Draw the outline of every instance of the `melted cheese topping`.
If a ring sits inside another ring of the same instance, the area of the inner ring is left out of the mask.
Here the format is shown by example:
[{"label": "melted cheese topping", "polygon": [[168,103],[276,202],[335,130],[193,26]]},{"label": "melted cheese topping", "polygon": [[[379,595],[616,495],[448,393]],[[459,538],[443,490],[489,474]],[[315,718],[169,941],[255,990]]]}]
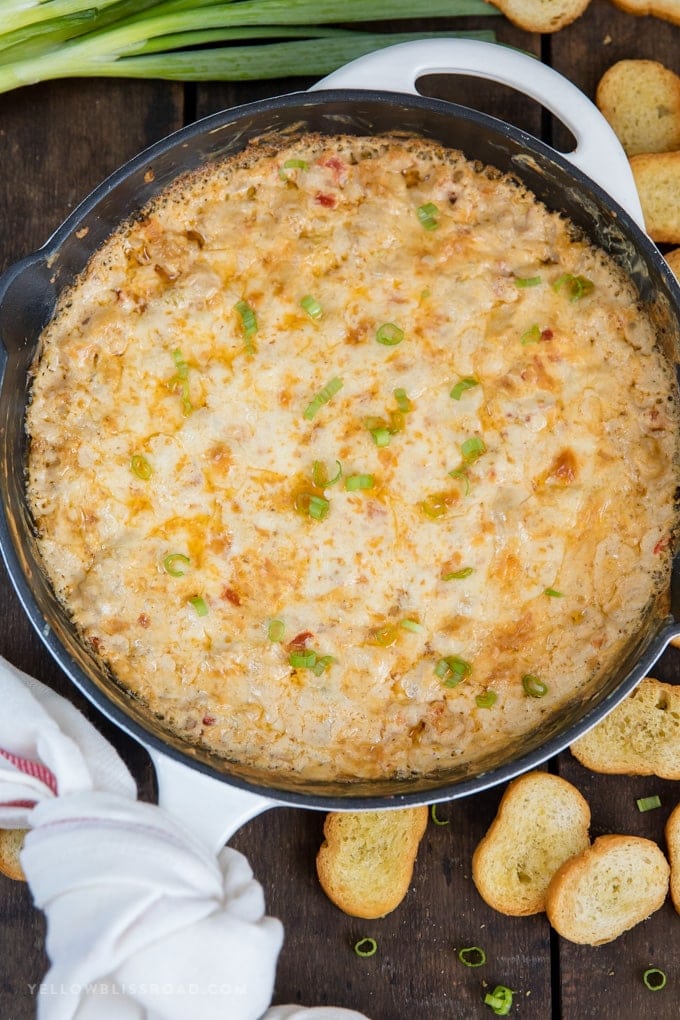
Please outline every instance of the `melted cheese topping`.
[{"label": "melted cheese topping", "polygon": [[[614,265],[516,183],[438,146],[418,140],[307,137],[264,145],[182,180],[104,245],[43,335],[27,423],[31,441],[28,487],[47,573],[78,628],[120,680],[172,729],[231,760],[319,778],[379,777],[431,772],[477,759],[529,731],[610,667],[667,576],[676,471],[677,416],[672,381],[630,285]],[[522,681],[529,674],[546,687],[545,697],[528,697]]]}]

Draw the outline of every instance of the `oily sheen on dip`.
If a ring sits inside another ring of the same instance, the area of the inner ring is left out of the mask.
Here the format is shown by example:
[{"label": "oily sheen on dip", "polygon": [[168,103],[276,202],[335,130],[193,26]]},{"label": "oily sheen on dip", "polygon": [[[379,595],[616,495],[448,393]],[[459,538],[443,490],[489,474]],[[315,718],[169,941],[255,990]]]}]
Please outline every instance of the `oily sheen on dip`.
[{"label": "oily sheen on dip", "polygon": [[678,420],[670,374],[623,272],[516,182],[435,144],[415,139],[306,136],[251,145],[244,153],[183,178],[107,242],[63,301],[41,339],[27,424],[30,440],[28,490],[47,574],[80,631],[123,685],[171,729],[231,760],[319,779],[402,776],[450,768],[511,744],[608,670],[669,575]]}]

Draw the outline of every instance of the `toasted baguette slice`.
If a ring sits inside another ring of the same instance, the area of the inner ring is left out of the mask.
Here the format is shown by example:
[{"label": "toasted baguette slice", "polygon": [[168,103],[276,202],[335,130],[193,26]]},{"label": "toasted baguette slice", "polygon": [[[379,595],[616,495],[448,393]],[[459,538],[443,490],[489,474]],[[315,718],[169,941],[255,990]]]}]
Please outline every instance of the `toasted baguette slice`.
[{"label": "toasted baguette slice", "polygon": [[590,808],[577,789],[565,780],[545,772],[532,772],[510,783],[502,799],[495,819],[473,854],[472,865],[473,880],[482,898],[494,909],[508,915],[519,916],[537,913],[545,909],[545,898],[550,880],[563,863],[589,846]]},{"label": "toasted baguette slice", "polygon": [[[664,256],[668,264],[680,283],[680,247],[667,252]],[[675,638],[670,642],[676,647],[680,647],[680,638]]]},{"label": "toasted baguette slice", "polygon": [[553,928],[564,938],[575,943],[595,946],[610,942],[648,917],[662,906],[668,892],[670,868],[664,855],[655,843],[642,837],[618,835],[604,835],[595,840],[593,845],[561,866],[550,883],[546,900],[546,913]]},{"label": "toasted baguette slice", "polygon": [[13,880],[22,881],[26,880],[20,860],[20,854],[27,830],[19,829],[0,830],[0,872]]},{"label": "toasted baguette slice", "polygon": [[428,807],[419,807],[371,812],[332,812],[327,815],[324,826],[325,839],[316,857],[317,872],[321,886],[329,899],[347,914],[367,919],[381,917],[395,909],[403,899],[410,883],[419,844],[427,825]]},{"label": "toasted baguette slice", "polygon": [[552,33],[575,21],[584,11],[588,6],[591,0],[487,0],[499,9],[512,23],[529,32]]},{"label": "toasted baguette slice", "polygon": [[644,153],[666,152],[680,149],[680,77],[660,63],[652,60],[633,59],[619,61],[611,66],[601,78],[596,91],[596,103],[616,134],[628,156]]},{"label": "toasted baguette slice", "polygon": [[625,12],[638,16],[651,15],[680,25],[680,0],[613,0],[614,5]]},{"label": "toasted baguette slice", "polygon": [[670,892],[672,901],[676,910],[680,915],[680,802],[669,816],[665,828],[665,834],[670,866]]},{"label": "toasted baguette slice", "polygon": [[630,162],[642,207],[646,229],[651,238],[658,243],[680,244],[680,149],[673,152],[639,154],[631,157]]},{"label": "toasted baguette slice", "polygon": [[600,773],[637,775],[656,775],[661,778],[675,780],[680,779],[680,687],[646,677],[631,694],[595,727],[571,745],[570,751],[585,767]]}]

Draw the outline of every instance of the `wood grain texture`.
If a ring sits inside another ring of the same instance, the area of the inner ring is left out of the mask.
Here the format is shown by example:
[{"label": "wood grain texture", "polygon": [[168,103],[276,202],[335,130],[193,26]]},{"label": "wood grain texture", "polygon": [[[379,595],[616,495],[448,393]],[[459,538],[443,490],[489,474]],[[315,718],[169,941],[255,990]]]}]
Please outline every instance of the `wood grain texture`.
[{"label": "wood grain texture", "polygon": [[[545,917],[507,918],[494,913],[478,896],[470,877],[471,854],[494,817],[503,790],[497,789],[439,807],[438,813],[449,825],[429,825],[421,844],[409,893],[397,911],[378,921],[364,922],[345,916],[326,899],[316,879],[314,860],[322,838],[322,814],[280,807],[253,820],[234,837],[231,844],[246,854],[264,887],[269,912],[283,919],[286,937],[279,964],[274,1001],[342,1005],[363,1011],[374,1020],[472,1020],[492,1016],[482,997],[499,982],[517,991],[512,1013],[526,1020],[676,1018],[680,977],[680,920],[669,903],[648,921],[610,945],[593,949],[569,945],[551,933]],[[193,117],[310,85],[311,78],[292,81],[193,87],[157,83],[60,81],[0,96],[0,269],[39,246],[92,187],[131,155]],[[680,73],[680,28],[652,18],[634,18],[616,9],[608,0],[593,0],[584,17],[553,37],[528,36],[499,18],[493,20],[500,39],[550,61],[592,97],[599,77],[611,63],[624,57],[654,57]],[[36,1015],[37,987],[46,970],[43,917],[32,906],[27,886],[0,877],[0,1020],[31,1020]],[[680,796],[680,784],[590,774],[566,752],[548,766],[577,785],[591,805],[594,833],[627,832],[649,836],[663,845],[663,822]],[[154,775],[145,753],[92,709],[57,670],[30,627],[5,575],[0,567],[0,654],[70,697],[120,750],[138,781],[141,797],[154,799]],[[569,143],[539,107],[511,91],[471,80],[437,76],[421,85],[428,94],[485,110],[559,144]],[[669,985],[662,993],[648,993],[641,982],[642,971],[651,964],[668,971]],[[488,963],[479,969],[467,969],[457,960],[456,950],[469,945],[484,946]],[[669,651],[655,673],[662,679],[680,681],[680,652]],[[376,956],[360,960],[352,945],[365,934],[377,939]],[[659,792],[663,808],[641,815],[635,804],[636,797]],[[481,20],[469,27],[492,27]]]}]

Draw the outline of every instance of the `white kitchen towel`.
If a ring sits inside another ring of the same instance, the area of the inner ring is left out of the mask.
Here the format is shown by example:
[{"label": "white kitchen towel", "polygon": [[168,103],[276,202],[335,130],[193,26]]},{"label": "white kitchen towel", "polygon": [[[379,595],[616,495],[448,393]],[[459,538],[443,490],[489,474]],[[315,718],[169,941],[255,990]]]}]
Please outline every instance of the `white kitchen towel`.
[{"label": "white kitchen towel", "polygon": [[29,813],[37,803],[81,791],[100,790],[135,799],[137,794],[136,784],[117,752],[70,702],[0,657],[0,686],[2,710],[0,714],[0,828],[29,828]]},{"label": "white kitchen towel", "polygon": [[268,1011],[283,934],[281,922],[265,915],[263,892],[243,854],[226,847],[216,856],[180,822],[157,806],[136,801],[136,785],[116,751],[70,703],[0,658],[0,828],[29,828],[21,859],[35,902],[46,914],[50,969],[36,990],[39,1020],[243,1020],[358,1020],[362,1015],[341,1009],[280,1006]]}]

